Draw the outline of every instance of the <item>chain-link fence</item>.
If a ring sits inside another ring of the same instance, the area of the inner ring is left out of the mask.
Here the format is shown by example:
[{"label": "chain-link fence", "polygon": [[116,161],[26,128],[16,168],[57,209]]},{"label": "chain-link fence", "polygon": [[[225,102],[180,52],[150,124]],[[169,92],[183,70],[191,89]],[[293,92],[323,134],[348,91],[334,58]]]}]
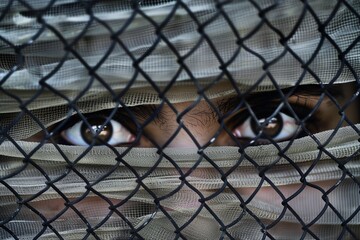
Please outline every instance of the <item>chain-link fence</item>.
[{"label": "chain-link fence", "polygon": [[2,0],[0,7],[0,239],[348,239],[360,239],[360,165],[359,161],[360,111],[359,95],[360,51],[360,2],[356,0],[255,0]]}]

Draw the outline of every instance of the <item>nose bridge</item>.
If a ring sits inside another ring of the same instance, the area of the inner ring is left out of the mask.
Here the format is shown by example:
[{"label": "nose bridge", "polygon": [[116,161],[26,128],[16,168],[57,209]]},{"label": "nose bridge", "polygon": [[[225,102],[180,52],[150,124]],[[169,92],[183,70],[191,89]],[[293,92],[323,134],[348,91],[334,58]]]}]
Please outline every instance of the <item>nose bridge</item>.
[{"label": "nose bridge", "polygon": [[[202,102],[189,109],[186,104],[181,104],[177,105],[178,116],[181,116],[180,120],[181,128],[174,138],[168,146],[171,147],[195,147],[198,145],[202,146],[203,145],[210,141],[214,134],[217,130],[219,125],[213,112],[210,108],[207,103]],[[174,115],[173,121],[176,121],[176,117]],[[178,122],[176,125],[179,126]]]},{"label": "nose bridge", "polygon": [[[181,129],[176,135],[173,139],[168,146],[169,147],[190,147],[194,147],[198,146],[196,144],[187,132],[183,129]],[[199,145],[203,145],[205,143],[196,135],[198,134],[193,134],[192,132],[189,134],[192,134],[194,138],[197,142]]]}]

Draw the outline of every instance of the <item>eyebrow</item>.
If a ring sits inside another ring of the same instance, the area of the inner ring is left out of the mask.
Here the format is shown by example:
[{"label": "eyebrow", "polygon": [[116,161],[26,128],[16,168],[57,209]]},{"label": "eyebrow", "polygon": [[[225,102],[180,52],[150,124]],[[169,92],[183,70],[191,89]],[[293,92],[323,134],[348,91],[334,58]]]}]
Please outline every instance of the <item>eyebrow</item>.
[{"label": "eyebrow", "polygon": [[[261,92],[253,93],[248,95],[231,97],[227,99],[222,99],[217,102],[218,110],[223,114],[229,113],[231,111],[237,111],[241,107],[245,107],[245,103],[251,106],[263,105],[264,103],[279,102],[282,100],[282,96],[280,95],[278,91],[271,91],[267,92]],[[327,87],[326,90],[322,88],[317,85],[303,85],[296,88],[292,87],[281,90],[284,95],[286,95],[293,91],[293,93],[289,96],[301,96],[305,97],[316,96],[320,96],[327,91],[331,96],[336,97],[342,96],[344,95],[341,89],[333,85]]]},{"label": "eyebrow", "polygon": [[[157,116],[153,116],[156,118],[159,118],[159,114],[156,105],[137,105],[139,106],[129,107],[129,111],[138,119],[142,119],[145,120],[156,113],[158,113]],[[122,111],[121,113],[125,114],[130,117],[130,116],[128,113],[128,111]]]},{"label": "eyebrow", "polygon": [[152,121],[156,124],[160,126],[162,126],[166,124],[166,118],[163,113],[162,114],[161,107],[158,105],[149,104],[147,105],[141,105],[129,107],[127,107],[127,110],[120,108],[118,110],[115,114],[114,118],[117,120],[128,129],[134,133],[137,131],[136,123],[142,125],[142,121],[146,121],[151,119],[152,117]]},{"label": "eyebrow", "polygon": [[[215,106],[217,107],[217,111],[222,115],[227,114],[232,114],[232,112],[236,112],[247,104],[251,106],[257,106],[268,103],[280,102],[282,98],[278,91],[271,91],[267,92],[261,92],[249,94],[250,95],[237,96],[221,99],[215,102]],[[140,120],[144,121],[152,117],[155,124],[159,126],[164,126],[167,122],[167,118],[161,109],[160,105],[148,104],[150,105],[141,105],[130,107],[128,108],[131,113],[130,115],[127,111],[120,111],[116,115],[118,119],[125,118],[124,123],[129,124],[128,121],[133,122],[135,117],[136,121]],[[343,95],[341,89],[333,85],[326,88],[326,90],[316,85],[303,85],[296,88],[292,87],[286,89],[282,89],[282,93],[286,95],[293,90],[295,92],[290,96],[298,95],[305,96],[319,96],[325,93],[326,91],[333,96],[336,97]],[[220,117],[216,111],[210,107],[210,111],[206,111],[210,118],[210,114],[214,120],[217,120],[217,116]],[[134,128],[134,126],[126,126],[129,127]],[[130,117],[132,113],[133,117]]]}]

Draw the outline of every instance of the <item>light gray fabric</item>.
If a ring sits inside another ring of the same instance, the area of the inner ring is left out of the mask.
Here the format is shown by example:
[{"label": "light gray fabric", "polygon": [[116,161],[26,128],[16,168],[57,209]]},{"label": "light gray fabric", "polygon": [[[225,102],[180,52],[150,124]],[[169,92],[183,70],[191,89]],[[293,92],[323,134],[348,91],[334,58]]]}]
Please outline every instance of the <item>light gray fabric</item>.
[{"label": "light gray fabric", "polygon": [[[149,149],[134,148],[125,154],[126,148],[87,147],[44,144],[22,141],[34,134],[74,114],[71,104],[77,97],[76,106],[80,112],[87,113],[105,109],[160,103],[165,99],[173,103],[205,98],[216,99],[248,91],[259,92],[307,84],[339,84],[357,80],[355,75],[360,72],[360,43],[347,50],[360,35],[359,19],[343,4],[338,5],[338,1],[321,0],[301,1],[260,0],[253,4],[248,1],[230,1],[220,10],[226,13],[234,28],[220,12],[213,0],[145,1],[141,9],[153,22],[136,13],[133,23],[125,25],[132,16],[131,1],[115,0],[101,1],[92,8],[95,18],[89,18],[84,9],[84,5],[72,0],[58,0],[41,19],[49,25],[45,29],[24,5],[17,1],[0,1],[0,13],[8,9],[0,24],[0,77],[0,130],[8,134],[0,146],[0,178],[4,180],[0,185],[0,221],[9,221],[6,225],[20,239],[33,239],[38,233],[40,239],[58,239],[57,232],[65,239],[81,239],[87,236],[86,227],[93,226],[97,235],[103,239],[127,239],[131,234],[130,222],[135,229],[144,228],[138,233],[145,239],[173,239],[177,237],[171,217],[179,227],[192,220],[181,232],[183,239],[230,239],[221,233],[219,220],[226,224],[234,223],[227,231],[235,239],[263,239],[257,217],[265,224],[277,223],[267,231],[277,239],[313,239],[312,233],[323,239],[333,239],[343,231],[341,223],[348,219],[347,227],[360,237],[360,215],[355,213],[360,203],[359,189],[360,169],[358,125],[329,131],[316,134],[314,140],[310,137],[297,139],[285,153],[286,157],[280,157],[278,149],[272,145],[249,147],[241,154],[236,147],[211,147],[200,153],[195,149]],[[45,8],[50,1],[43,0],[26,0],[33,8]],[[118,204],[128,196],[132,196],[118,209],[125,217],[109,210],[110,204]],[[204,156],[209,156],[224,173],[236,166],[225,179]],[[198,168],[183,181],[177,167],[185,172],[199,162]],[[65,196],[86,219],[82,220],[74,210],[64,205]],[[155,48],[136,67],[132,58],[139,59],[155,44]],[[348,4],[359,13],[360,3],[355,0],[347,0]],[[169,20],[162,28],[162,36],[156,34],[155,25],[161,25],[168,16]],[[0,231],[0,239],[14,239],[3,227]],[[309,225],[310,233],[303,233],[299,220]],[[156,169],[140,181],[152,192],[139,185],[139,177],[146,175],[157,164]],[[43,227],[43,222],[54,218],[51,225],[56,231]],[[264,177],[259,176],[261,169],[273,163],[273,167],[266,172]],[[82,56],[85,65],[69,49],[66,44]],[[14,46],[21,46],[22,59],[14,52]],[[161,198],[159,210],[154,202],[154,195]],[[339,51],[344,52],[347,65],[339,58]],[[290,143],[282,141],[277,147],[284,149]],[[96,67],[96,78],[86,67]],[[162,92],[171,81],[176,81],[167,92]],[[100,66],[96,66],[104,57],[106,52],[110,54]],[[208,25],[199,28],[198,22],[204,23],[212,18]],[[155,91],[148,79],[155,82],[159,89]],[[320,149],[315,139],[324,145],[325,151]],[[318,23],[326,24],[321,34]],[[61,33],[63,40],[58,37],[52,28]],[[329,143],[324,144],[332,134],[336,134]],[[207,197],[206,206],[198,201]],[[125,26],[124,31],[111,38],[117,32]],[[286,45],[279,41],[287,37]],[[121,48],[120,40],[128,49]],[[352,239],[348,233],[343,239]],[[217,56],[212,49],[213,45],[217,50]],[[211,213],[215,213],[219,219],[215,219]],[[115,160],[120,156],[123,163]],[[188,55],[197,44],[197,49]],[[173,16],[168,15],[176,8]],[[131,88],[124,92],[129,83]],[[194,14],[189,15],[187,8]]]},{"label": "light gray fabric", "polygon": [[[160,164],[152,173],[141,181],[157,196],[165,196],[179,187],[178,192],[163,199],[161,205],[179,225],[184,224],[199,208],[203,208],[195,219],[182,233],[189,239],[219,239],[219,226],[210,213],[202,207],[199,201],[202,197],[179,181],[180,174],[172,165],[176,164],[185,172],[198,161],[202,161],[194,172],[186,178],[187,183],[199,190],[203,197],[209,197],[228,183],[241,195],[242,202],[248,200],[247,209],[263,221],[270,223],[281,216],[281,222],[269,232],[278,239],[287,239],[294,236],[300,237],[302,232],[298,224],[298,219],[281,203],[286,199],[295,196],[288,204],[306,224],[312,222],[321,211],[325,211],[321,217],[312,228],[322,239],[330,239],[341,232],[340,219],[330,207],[327,201],[345,218],[350,216],[359,205],[358,185],[347,177],[332,158],[338,159],[357,180],[360,176],[360,158],[355,157],[345,165],[345,160],[359,150],[358,135],[350,126],[339,130],[335,139],[325,146],[326,152],[317,149],[317,144],[309,137],[296,140],[285,154],[295,162],[301,171],[295,169],[270,146],[252,147],[245,150],[246,156],[239,153],[236,147],[214,147],[206,149],[204,153],[212,159],[224,172],[228,171],[242,159],[241,163],[224,181],[218,171],[211,166],[195,149],[165,149],[163,154],[158,154],[156,149],[147,149],[135,148],[124,156],[123,160],[137,171],[138,176],[144,176],[160,158]],[[45,176],[29,163],[23,162],[23,154],[31,154],[31,159],[46,172],[49,179],[56,179],[66,173],[65,177],[55,183],[57,189],[70,199],[78,198],[85,194],[89,200],[74,204],[92,225],[101,221],[109,212],[109,204],[92,193],[86,190],[86,183],[73,171],[67,171],[67,161],[76,163],[75,168],[92,184],[107,173],[113,171],[110,178],[106,178],[93,186],[94,190],[111,200],[115,204],[128,196],[140,186],[139,190],[120,210],[137,227],[153,218],[144,230],[139,233],[146,239],[174,239],[174,228],[167,217],[155,206],[153,197],[137,183],[137,179],[132,171],[115,160],[115,154],[106,147],[93,147],[82,159],[77,158],[86,151],[86,147],[60,146],[62,155],[50,144],[46,144],[36,152],[32,151],[38,143],[17,141],[25,153],[20,153],[12,143],[6,141],[0,146],[1,158],[1,177],[9,176],[19,169],[24,168],[23,172],[5,180],[25,200],[47,187]],[[241,200],[229,190],[221,193],[216,197],[205,202],[226,225],[245,214],[237,224],[229,230],[235,238],[244,239],[260,238],[259,226],[253,218],[240,207]],[[30,239],[33,234],[41,228],[41,219],[24,206],[22,210],[11,223],[23,239]],[[85,226],[75,213],[70,209],[53,224],[68,239],[77,239],[84,236]],[[48,218],[54,216],[64,208],[63,201],[55,190],[51,188],[32,201],[37,210]],[[95,231],[98,235],[108,239],[129,235],[130,228],[113,212],[107,223]],[[12,214],[17,207],[16,198],[5,186],[0,186],[1,220]],[[267,181],[259,177],[259,170],[247,160],[252,159],[261,166],[267,166],[273,162],[277,162],[265,175],[280,190],[281,194],[277,193]],[[358,233],[360,220],[356,214],[349,225]],[[314,135],[321,142],[327,139],[333,131],[328,131]],[[315,168],[306,175],[306,184],[300,184],[300,179],[312,166],[314,161],[318,161]],[[324,193],[342,178],[346,178],[329,195]],[[48,229],[43,239],[56,239],[55,235]],[[250,197],[258,186],[263,186],[253,199]],[[173,164],[166,160],[166,156],[174,160]],[[119,154],[127,149],[118,147]],[[278,144],[282,148],[286,146],[287,142]],[[54,207],[50,201],[58,201]],[[320,187],[321,191],[310,184]],[[293,231],[286,230],[289,226]],[[304,239],[311,239],[310,235]]]}]

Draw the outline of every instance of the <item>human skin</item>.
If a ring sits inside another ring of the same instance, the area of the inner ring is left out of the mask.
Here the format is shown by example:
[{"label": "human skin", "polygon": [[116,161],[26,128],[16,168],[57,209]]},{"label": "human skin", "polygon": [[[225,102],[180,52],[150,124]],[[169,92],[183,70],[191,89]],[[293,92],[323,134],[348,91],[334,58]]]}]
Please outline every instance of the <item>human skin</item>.
[{"label": "human skin", "polygon": [[[245,119],[249,117],[243,104],[239,107],[235,105],[223,107],[224,103],[231,100],[222,99],[218,100],[214,100],[211,105],[205,101],[200,101],[194,107],[192,102],[177,103],[170,106],[166,104],[162,105],[156,118],[151,121],[142,129],[147,137],[140,137],[137,147],[174,147],[178,148],[185,147],[194,147],[201,148],[208,145],[211,140],[211,146],[235,146],[240,145],[244,142],[244,138],[236,141],[236,132],[241,124],[234,118],[239,118],[239,115]],[[337,95],[335,100],[325,95],[323,97],[304,92],[290,96],[287,100],[289,105],[299,107],[310,113],[314,108],[313,117],[307,120],[306,125],[307,130],[313,134],[326,130],[335,129],[341,119],[340,110],[354,95],[355,90],[352,84],[337,85]],[[359,100],[354,100],[344,110],[347,120],[340,125],[344,126],[360,122],[359,105]],[[138,121],[142,124],[151,116],[146,116],[146,112],[152,113],[154,109],[150,110],[140,106],[135,112]],[[264,103],[258,101],[256,104],[265,108],[267,104],[277,106],[282,102],[276,97]],[[222,130],[221,121],[225,122],[224,127],[228,131]],[[137,114],[139,111],[144,112],[146,109],[145,114]],[[243,111],[245,118],[240,115]],[[184,127],[180,127],[180,122]],[[272,100],[274,103],[269,104]],[[230,101],[237,101],[233,99]]]}]

